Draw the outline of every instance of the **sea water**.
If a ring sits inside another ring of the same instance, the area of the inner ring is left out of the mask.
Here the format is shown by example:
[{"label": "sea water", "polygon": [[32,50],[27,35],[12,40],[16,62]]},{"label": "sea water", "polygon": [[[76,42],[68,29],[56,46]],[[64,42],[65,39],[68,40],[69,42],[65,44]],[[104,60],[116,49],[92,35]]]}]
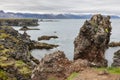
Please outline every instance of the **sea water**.
[{"label": "sea water", "polygon": [[[58,39],[51,39],[47,41],[44,40],[39,42],[45,42],[47,43],[59,45],[59,46],[60,47],[56,48],[50,50],[46,50],[44,49],[42,50],[36,49],[31,51],[32,55],[36,58],[39,59],[43,58],[45,54],[48,54],[53,52],[57,50],[65,51],[63,52],[66,54],[66,58],[67,57],[71,60],[73,60],[74,50],[74,42],[75,38],[78,34],[80,30],[80,26],[81,28],[84,23],[84,21],[87,19],[56,19],[58,20],[53,19],[53,20],[41,22],[39,22],[39,26],[36,27],[40,29],[41,30],[30,30],[26,32],[31,36],[32,41],[33,40],[36,40],[37,41],[40,36],[46,35],[50,36],[55,35],[59,37]],[[120,36],[119,38],[120,32],[120,25],[119,27],[120,23],[120,19],[111,19],[112,30],[111,35],[110,41],[120,41]],[[107,50],[106,51],[105,57],[108,61],[108,65],[110,66],[113,61],[113,55],[114,55],[113,53],[118,50],[120,49],[120,47],[116,47],[114,48],[110,48]],[[21,28],[19,27],[13,27],[17,30],[18,30]],[[18,31],[21,33],[23,33],[23,31]]]}]

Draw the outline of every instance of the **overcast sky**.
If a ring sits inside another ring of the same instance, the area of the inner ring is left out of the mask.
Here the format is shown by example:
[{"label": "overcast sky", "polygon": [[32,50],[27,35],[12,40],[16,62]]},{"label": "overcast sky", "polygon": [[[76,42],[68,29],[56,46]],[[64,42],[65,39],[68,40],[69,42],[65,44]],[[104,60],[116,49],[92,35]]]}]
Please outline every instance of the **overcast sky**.
[{"label": "overcast sky", "polygon": [[115,14],[120,15],[120,0],[0,0],[0,10],[10,11],[21,12],[25,12],[40,13],[98,13],[111,14]]}]

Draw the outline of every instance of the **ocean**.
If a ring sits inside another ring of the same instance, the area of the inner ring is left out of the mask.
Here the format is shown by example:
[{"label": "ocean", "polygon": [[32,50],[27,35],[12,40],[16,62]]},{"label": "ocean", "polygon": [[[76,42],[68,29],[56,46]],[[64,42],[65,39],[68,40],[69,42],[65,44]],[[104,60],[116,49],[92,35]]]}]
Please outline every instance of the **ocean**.
[{"label": "ocean", "polygon": [[[34,28],[38,28],[41,30],[30,30],[26,32],[31,36],[32,41],[33,40],[37,40],[38,38],[39,37],[45,35],[51,35],[49,36],[55,35],[59,37],[58,39],[53,39],[46,41],[44,40],[39,42],[44,42],[52,44],[56,44],[60,46],[59,47],[49,50],[44,50],[46,49],[41,50],[37,49],[31,51],[31,54],[36,58],[40,60],[40,59],[44,57],[45,54],[48,54],[53,52],[57,50],[65,51],[63,52],[65,53],[67,58],[71,60],[73,60],[74,52],[74,42],[75,38],[78,34],[80,30],[80,26],[81,28],[84,23],[84,21],[87,19],[52,19],[54,20],[49,20],[41,22],[39,22],[39,26],[38,26]],[[120,32],[120,28],[119,23],[120,25],[120,19],[111,19],[112,30],[111,35],[110,41],[118,41],[116,42],[120,41],[120,36],[119,38]],[[113,60],[113,55],[114,55],[113,53],[120,49],[120,47],[116,47],[112,48],[110,46],[110,48],[106,50],[105,58],[108,60],[108,65],[110,66],[112,64]],[[17,30],[18,30],[21,28],[19,27],[13,27]],[[18,31],[21,33],[23,33],[23,31]]]}]

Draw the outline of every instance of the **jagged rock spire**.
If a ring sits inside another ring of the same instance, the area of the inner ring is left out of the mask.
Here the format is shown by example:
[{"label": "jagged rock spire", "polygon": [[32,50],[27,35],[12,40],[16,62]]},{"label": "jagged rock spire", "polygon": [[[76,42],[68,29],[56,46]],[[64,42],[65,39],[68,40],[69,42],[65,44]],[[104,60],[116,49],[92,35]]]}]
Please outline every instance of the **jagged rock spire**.
[{"label": "jagged rock spire", "polygon": [[106,48],[108,47],[108,45],[110,38],[111,27],[110,16],[103,16],[100,14],[96,14],[98,15],[93,15],[91,19],[89,21],[85,21],[85,22],[81,28],[79,33],[74,42],[74,60],[76,60],[80,58],[81,59],[85,59],[98,66],[107,66],[107,61],[106,61],[104,56]]}]

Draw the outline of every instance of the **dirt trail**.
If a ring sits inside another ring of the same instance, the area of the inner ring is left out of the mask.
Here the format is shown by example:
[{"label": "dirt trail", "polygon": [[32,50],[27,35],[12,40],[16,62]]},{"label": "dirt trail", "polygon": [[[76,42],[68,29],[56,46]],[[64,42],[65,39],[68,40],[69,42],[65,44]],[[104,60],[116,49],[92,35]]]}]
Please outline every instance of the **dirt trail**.
[{"label": "dirt trail", "polygon": [[94,69],[87,69],[83,71],[73,80],[120,80],[120,73],[119,75],[115,74],[117,75],[113,74],[115,75],[111,74],[113,75],[105,73],[102,71],[103,72],[99,71],[98,71]]}]

